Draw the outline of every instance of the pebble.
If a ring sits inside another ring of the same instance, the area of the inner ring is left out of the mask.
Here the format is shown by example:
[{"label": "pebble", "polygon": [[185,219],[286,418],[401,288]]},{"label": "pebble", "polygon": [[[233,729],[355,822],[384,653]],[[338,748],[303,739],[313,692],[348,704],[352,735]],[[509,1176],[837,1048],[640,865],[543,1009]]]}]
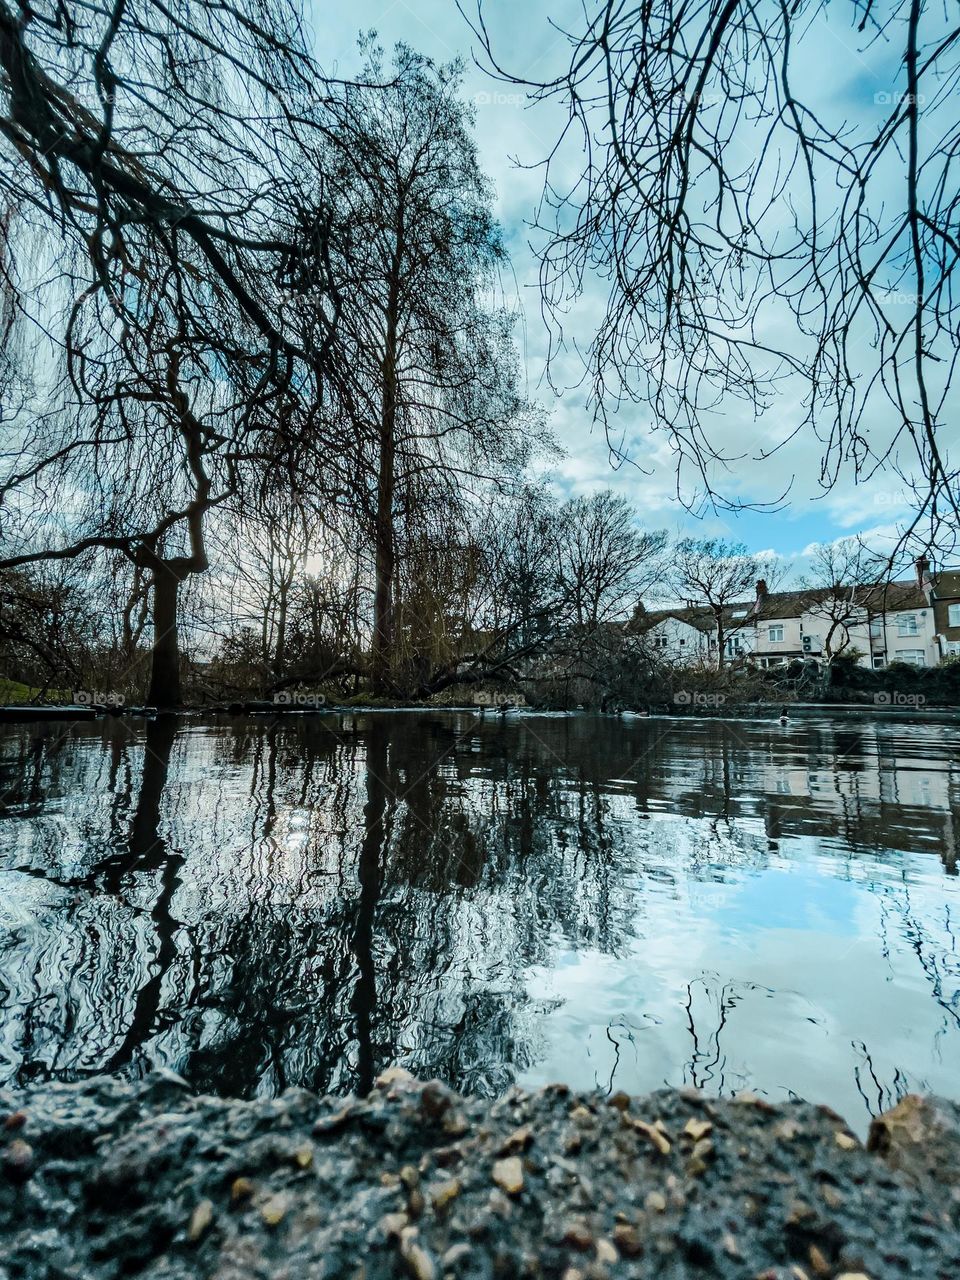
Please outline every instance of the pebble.
[{"label": "pebble", "polygon": [[187,1237],[190,1242],[198,1242],[213,1221],[214,1213],[214,1205],[210,1199],[203,1199],[196,1205],[191,1216],[187,1233]]},{"label": "pebble", "polygon": [[860,1145],[854,1136],[842,1131],[838,1131],[835,1135],[835,1143],[842,1150],[849,1151],[856,1148]]},{"label": "pebble", "polygon": [[280,1192],[271,1196],[265,1201],[260,1210],[262,1220],[267,1226],[274,1227],[280,1224],[283,1220],[289,1207],[287,1197]]},{"label": "pebble", "polygon": [[238,1203],[251,1197],[254,1191],[254,1185],[250,1179],[243,1176],[235,1178],[231,1186],[231,1202]]},{"label": "pebble", "polygon": [[643,1240],[636,1227],[628,1223],[618,1223],[614,1228],[612,1235],[614,1243],[621,1254],[627,1257],[638,1257],[643,1251]]},{"label": "pebble", "polygon": [[562,1243],[582,1252],[590,1250],[594,1244],[594,1237],[585,1224],[578,1221],[574,1221],[567,1224],[561,1237]]},{"label": "pebble", "polygon": [[14,1131],[20,1129],[26,1124],[27,1116],[24,1110],[18,1110],[11,1113],[7,1114],[3,1122],[3,1129],[7,1131]]},{"label": "pebble", "polygon": [[493,1166],[492,1176],[494,1181],[506,1192],[511,1195],[517,1195],[524,1187],[524,1176],[522,1164],[518,1157],[513,1156],[497,1160]]},{"label": "pebble", "polygon": [[436,1266],[430,1254],[416,1239],[416,1228],[406,1228],[402,1234],[400,1250],[409,1272],[417,1280],[435,1280],[436,1274]]},{"label": "pebble", "polygon": [[505,1155],[518,1151],[523,1151],[532,1143],[533,1139],[532,1129],[529,1125],[525,1125],[512,1132],[499,1148],[498,1154]]},{"label": "pebble", "polygon": [[649,1211],[659,1213],[665,1213],[667,1206],[667,1199],[662,1193],[655,1191],[648,1193],[645,1199],[645,1206]]},{"label": "pebble", "polygon": [[631,1128],[640,1133],[650,1141],[660,1154],[667,1155],[671,1149],[671,1143],[661,1127],[649,1124],[626,1113],[623,1113],[624,1122]]},{"label": "pebble", "polygon": [[3,1164],[8,1177],[15,1182],[26,1182],[31,1176],[34,1169],[34,1152],[32,1146],[22,1139],[18,1138],[10,1142],[3,1154]]},{"label": "pebble", "polygon": [[832,1269],[826,1257],[816,1244],[811,1244],[808,1251],[808,1255],[811,1267],[817,1276],[822,1277],[830,1276]]},{"label": "pebble", "polygon": [[598,1238],[596,1245],[596,1251],[597,1261],[602,1264],[614,1264],[619,1261],[619,1253],[617,1249],[611,1241],[604,1238]]},{"label": "pebble", "polygon": [[695,1143],[707,1137],[713,1131],[713,1126],[711,1122],[692,1118],[684,1126],[683,1133],[694,1140]]},{"label": "pebble", "polygon": [[440,1213],[444,1212],[447,1208],[461,1193],[462,1185],[458,1179],[453,1178],[438,1185],[431,1193],[431,1203],[435,1212]]}]

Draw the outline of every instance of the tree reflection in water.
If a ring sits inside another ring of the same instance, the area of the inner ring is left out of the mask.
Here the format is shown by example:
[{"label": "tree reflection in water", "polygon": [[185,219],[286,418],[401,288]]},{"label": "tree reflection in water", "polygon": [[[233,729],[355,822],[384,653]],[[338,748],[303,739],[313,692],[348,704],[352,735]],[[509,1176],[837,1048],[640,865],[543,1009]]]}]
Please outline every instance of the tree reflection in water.
[{"label": "tree reflection in water", "polygon": [[955,942],[958,730],[954,726],[834,724],[823,718],[784,732],[760,722],[610,720],[594,717],[488,717],[434,712],[243,720],[7,726],[0,735],[4,797],[0,824],[1,1080],[12,1083],[171,1066],[202,1090],[250,1096],[300,1084],[318,1091],[364,1091],[390,1062],[481,1094],[562,1075],[578,1086],[640,1089],[684,1081],[727,1093],[748,1084],[776,1096],[816,1087],[822,1100],[877,1108],[912,1087],[951,1088],[942,1065],[960,1052],[960,962]]}]

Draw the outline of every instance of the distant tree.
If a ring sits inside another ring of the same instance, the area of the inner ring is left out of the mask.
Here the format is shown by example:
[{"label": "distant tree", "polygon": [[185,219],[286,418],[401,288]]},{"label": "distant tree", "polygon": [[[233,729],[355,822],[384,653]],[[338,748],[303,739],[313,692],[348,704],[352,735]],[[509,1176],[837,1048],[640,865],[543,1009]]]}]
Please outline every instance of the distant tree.
[{"label": "distant tree", "polygon": [[812,554],[809,571],[798,581],[804,605],[808,612],[825,623],[826,629],[823,644],[824,657],[828,664],[841,655],[848,653],[852,643],[850,629],[857,624],[869,624],[868,604],[871,591],[884,576],[885,566],[881,559],[867,549],[859,538],[845,538],[832,543],[817,545]]},{"label": "distant tree", "polygon": [[749,603],[740,619],[733,616],[732,606],[752,601],[755,584],[762,572],[761,562],[749,553],[745,545],[717,539],[702,540],[686,538],[679,541],[672,550],[668,581],[676,596],[692,606],[701,605],[713,616],[718,670],[725,666],[727,640],[740,629],[752,624]]},{"label": "distant tree", "polygon": [[560,508],[561,534],[559,564],[560,580],[567,610],[577,628],[593,630],[607,621],[622,620],[629,615],[639,597],[659,580],[664,568],[663,556],[667,540],[666,531],[646,531],[639,526],[636,509],[624,498],[607,489],[572,499]]}]

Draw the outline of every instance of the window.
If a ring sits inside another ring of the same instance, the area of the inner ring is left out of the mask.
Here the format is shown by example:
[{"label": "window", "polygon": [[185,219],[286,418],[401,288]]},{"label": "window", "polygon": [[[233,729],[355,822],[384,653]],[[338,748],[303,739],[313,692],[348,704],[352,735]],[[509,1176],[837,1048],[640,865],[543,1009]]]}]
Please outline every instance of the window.
[{"label": "window", "polygon": [[685,638],[680,638],[679,640],[679,644],[680,646],[684,646],[686,642]]},{"label": "window", "polygon": [[873,658],[873,667],[876,669],[882,669],[885,665],[885,660],[883,656],[875,655]]},{"label": "window", "polygon": [[960,656],[960,640],[954,641],[946,641],[946,653],[950,656]]},{"label": "window", "polygon": [[948,625],[952,627],[960,627],[960,603],[948,605]]},{"label": "window", "polygon": [[919,634],[917,618],[915,614],[908,614],[904,613],[897,616],[897,630],[898,636],[915,636]]},{"label": "window", "polygon": [[654,641],[655,647],[659,649],[665,649],[668,643],[668,639],[666,635],[660,635],[655,636]]},{"label": "window", "polygon": [[746,617],[748,609],[744,608],[733,609],[731,613],[731,617],[737,619]]},{"label": "window", "polygon": [[772,643],[778,643],[783,641],[784,637],[784,627],[781,625],[771,625],[768,630],[768,640]]},{"label": "window", "polygon": [[921,667],[925,665],[925,649],[903,649],[895,651],[893,656],[893,660]]}]

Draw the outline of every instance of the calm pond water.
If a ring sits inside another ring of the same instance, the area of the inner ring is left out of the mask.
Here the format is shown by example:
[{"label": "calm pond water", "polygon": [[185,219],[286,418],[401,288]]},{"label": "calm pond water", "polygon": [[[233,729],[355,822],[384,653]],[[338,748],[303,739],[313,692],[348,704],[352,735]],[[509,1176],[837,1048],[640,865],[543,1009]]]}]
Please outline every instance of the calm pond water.
[{"label": "calm pond water", "polygon": [[748,1086],[776,1100],[794,1093],[831,1104],[858,1127],[909,1090],[931,1089],[960,1099],[960,881],[955,874],[960,813],[960,724],[708,721],[426,712],[245,719],[22,724],[0,727],[0,1083],[171,1067],[204,1091],[269,1095],[295,1083],[321,1092],[362,1090],[391,1062],[479,1094],[562,1079],[577,1087],[636,1092],[683,1082],[726,1094]]}]

